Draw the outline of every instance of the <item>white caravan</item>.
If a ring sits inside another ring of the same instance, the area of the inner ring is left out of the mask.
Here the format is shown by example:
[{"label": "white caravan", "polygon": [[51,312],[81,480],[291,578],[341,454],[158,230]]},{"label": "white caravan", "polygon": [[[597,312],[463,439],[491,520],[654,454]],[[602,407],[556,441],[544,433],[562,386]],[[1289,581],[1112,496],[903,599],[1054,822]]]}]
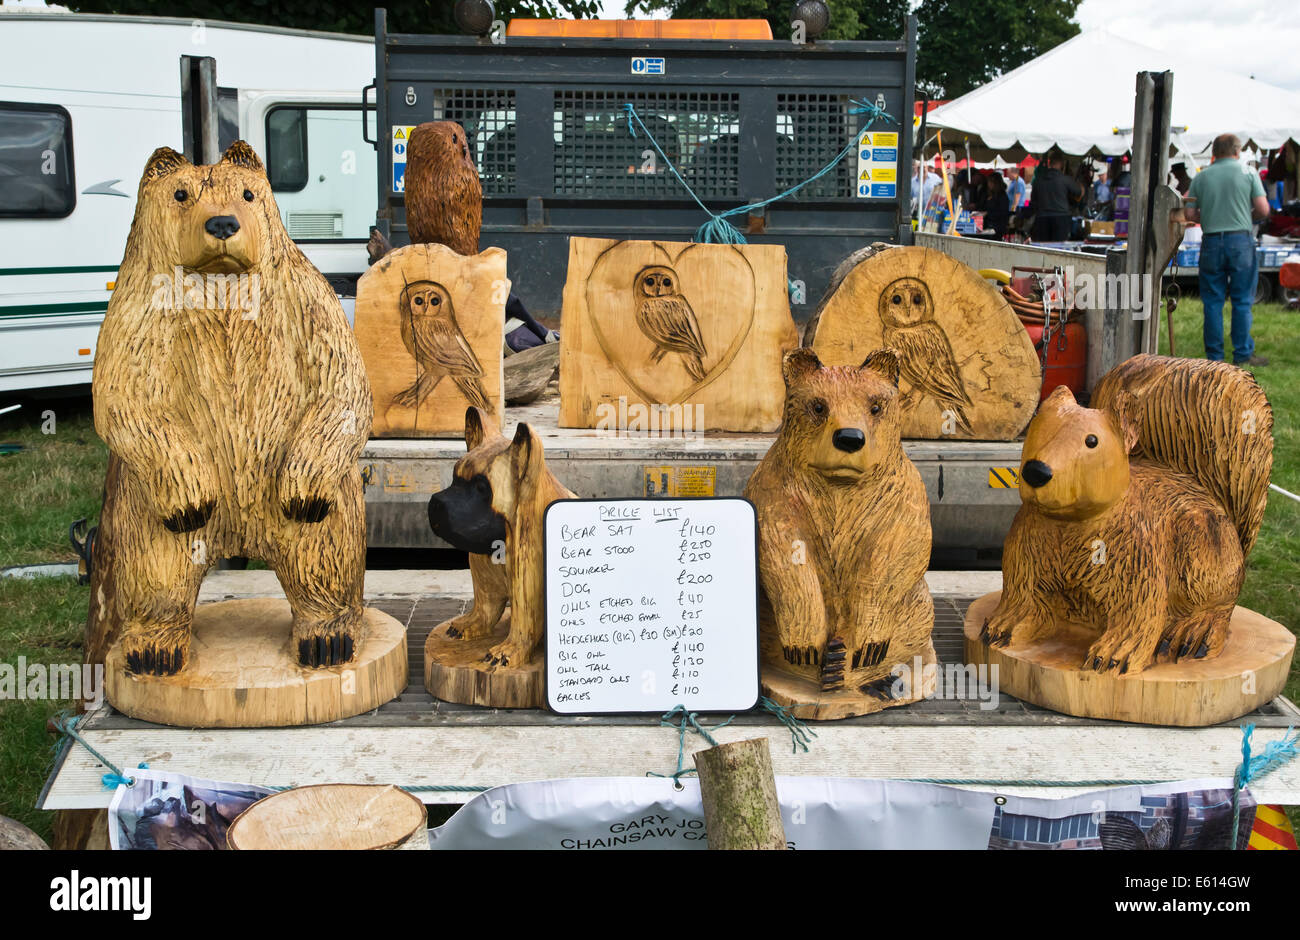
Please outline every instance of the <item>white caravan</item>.
[{"label": "white caravan", "polygon": [[133,216],[139,176],[150,153],[160,145],[182,150],[180,56],[212,56],[216,61],[222,148],[238,137],[249,142],[265,161],[286,227],[308,256],[340,288],[366,268],[365,244],[376,213],[376,157],[362,133],[361,90],[374,79],[374,45],[368,37],[167,18],[16,12],[0,11],[0,393],[90,383],[95,344]]}]

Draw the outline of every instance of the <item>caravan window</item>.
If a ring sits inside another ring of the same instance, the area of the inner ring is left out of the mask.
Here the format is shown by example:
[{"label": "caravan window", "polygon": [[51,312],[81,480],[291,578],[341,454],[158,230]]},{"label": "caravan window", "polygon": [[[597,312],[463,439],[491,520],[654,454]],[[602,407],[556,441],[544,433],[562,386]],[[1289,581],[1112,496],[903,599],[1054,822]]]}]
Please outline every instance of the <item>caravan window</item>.
[{"label": "caravan window", "polygon": [[71,122],[68,112],[60,106],[0,102],[0,217],[21,218],[63,218],[73,211],[76,201]]},{"label": "caravan window", "polygon": [[270,111],[266,119],[266,127],[268,162],[268,176],[274,192],[299,192],[306,186],[308,178],[308,146],[306,110],[301,108],[277,107]]},{"label": "caravan window", "polygon": [[288,104],[272,107],[266,115],[268,175],[288,233],[298,242],[345,240],[365,241],[376,216],[376,194],[373,184],[377,174],[375,149],[363,139],[360,106],[301,107]]}]

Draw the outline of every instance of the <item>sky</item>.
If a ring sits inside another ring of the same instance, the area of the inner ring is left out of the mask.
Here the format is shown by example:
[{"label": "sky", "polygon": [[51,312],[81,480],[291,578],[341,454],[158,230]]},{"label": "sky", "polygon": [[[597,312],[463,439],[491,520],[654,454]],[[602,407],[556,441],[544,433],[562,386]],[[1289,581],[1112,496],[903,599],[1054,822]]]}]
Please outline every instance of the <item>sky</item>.
[{"label": "sky", "polygon": [[[1130,41],[1171,52],[1183,51],[1192,60],[1300,92],[1300,15],[1285,13],[1292,0],[1082,0],[1075,16],[1082,29],[1104,28]],[[604,18],[622,19],[624,0],[602,0]]]}]

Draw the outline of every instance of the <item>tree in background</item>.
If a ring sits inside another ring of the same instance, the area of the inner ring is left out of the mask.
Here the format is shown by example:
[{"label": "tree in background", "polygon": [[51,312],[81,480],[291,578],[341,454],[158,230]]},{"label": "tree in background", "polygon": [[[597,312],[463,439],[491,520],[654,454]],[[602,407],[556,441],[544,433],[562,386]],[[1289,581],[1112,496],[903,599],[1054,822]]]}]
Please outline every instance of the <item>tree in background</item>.
[{"label": "tree in background", "polygon": [[[341,0],[280,0],[272,4],[264,0],[100,0],[74,0],[69,4],[76,12],[166,16],[372,35],[374,30],[374,6],[383,6],[388,10],[389,28],[396,31],[438,34],[456,34],[460,32],[453,18],[454,0],[387,0],[361,6]],[[601,9],[601,0],[494,0],[497,18],[508,22],[512,17],[547,18],[563,17],[580,18],[599,17]]]},{"label": "tree in background", "polygon": [[[773,38],[786,39],[791,36],[790,17],[796,0],[629,0],[625,8],[626,14],[667,12],[674,19],[766,19],[771,26]],[[830,24],[822,39],[899,39],[903,34],[903,24],[910,5],[909,0],[829,0]]]},{"label": "tree in background", "polygon": [[1079,27],[1073,18],[1080,0],[922,0],[916,10],[918,18],[918,90],[929,93],[932,98],[955,98],[1029,61],[1079,33]]}]

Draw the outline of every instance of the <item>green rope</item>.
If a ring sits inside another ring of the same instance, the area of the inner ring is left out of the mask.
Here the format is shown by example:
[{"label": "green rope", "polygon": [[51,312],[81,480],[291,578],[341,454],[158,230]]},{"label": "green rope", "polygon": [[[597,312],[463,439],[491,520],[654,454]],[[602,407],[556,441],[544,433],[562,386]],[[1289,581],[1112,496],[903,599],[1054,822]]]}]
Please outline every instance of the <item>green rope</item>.
[{"label": "green rope", "polygon": [[686,181],[650,131],[646,127],[630,102],[624,104],[629,135],[635,139],[634,120],[677,180],[695,202],[711,218],[699,227],[693,240],[697,242],[743,244],[747,240],[726,218],[750,212],[792,195],[826,174],[850,153],[857,149],[859,138],[879,117],[896,124],[895,119],[884,110],[882,98],[880,105],[850,98],[849,114],[868,114],[868,119],[855,132],[849,143],[829,162],[809,178],[770,198],[721,212],[716,214],[706,206]]},{"label": "green rope", "polygon": [[816,733],[804,722],[793,715],[791,709],[801,707],[801,703],[796,703],[786,706],[779,705],[764,695],[760,700],[760,706],[765,710],[775,715],[780,722],[790,731],[792,739],[792,753],[797,753],[800,747],[808,753],[812,737],[817,737]]},{"label": "green rope", "polygon": [[[718,742],[709,734],[710,729],[703,726],[698,722],[697,713],[688,711],[685,706],[679,704],[659,718],[659,726],[673,728],[678,731],[679,745],[676,770],[670,774],[664,774],[648,771],[645,776],[671,778],[677,790],[682,788],[680,777],[696,773],[694,769],[684,769],[685,749],[685,738],[688,731],[692,731],[702,737],[712,746],[718,746]],[[731,716],[719,724],[710,727],[713,731],[729,725],[735,716]]]}]

